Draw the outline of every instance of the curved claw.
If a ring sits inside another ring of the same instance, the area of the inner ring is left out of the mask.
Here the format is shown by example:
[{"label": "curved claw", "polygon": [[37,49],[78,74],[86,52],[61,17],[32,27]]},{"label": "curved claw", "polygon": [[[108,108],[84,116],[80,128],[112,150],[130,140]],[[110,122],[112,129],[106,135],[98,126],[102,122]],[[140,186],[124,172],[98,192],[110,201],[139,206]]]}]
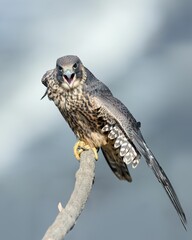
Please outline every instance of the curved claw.
[{"label": "curved claw", "polygon": [[84,142],[80,140],[74,145],[74,154],[77,160],[80,160],[80,155],[84,150],[88,150],[91,149],[94,153],[95,159],[98,160],[98,156],[97,149],[95,147],[93,148],[89,146],[89,145]]}]

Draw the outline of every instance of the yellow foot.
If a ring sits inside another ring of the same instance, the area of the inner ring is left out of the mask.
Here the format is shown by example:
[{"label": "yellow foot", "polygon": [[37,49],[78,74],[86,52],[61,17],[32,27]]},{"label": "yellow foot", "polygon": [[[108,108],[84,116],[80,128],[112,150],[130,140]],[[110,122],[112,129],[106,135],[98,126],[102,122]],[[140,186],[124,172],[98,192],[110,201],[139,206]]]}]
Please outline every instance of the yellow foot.
[{"label": "yellow foot", "polygon": [[80,155],[84,150],[88,150],[91,149],[94,153],[95,159],[98,160],[98,155],[97,150],[94,146],[94,148],[92,148],[87,144],[84,142],[79,140],[74,146],[74,154],[78,161],[79,159],[80,161]]}]

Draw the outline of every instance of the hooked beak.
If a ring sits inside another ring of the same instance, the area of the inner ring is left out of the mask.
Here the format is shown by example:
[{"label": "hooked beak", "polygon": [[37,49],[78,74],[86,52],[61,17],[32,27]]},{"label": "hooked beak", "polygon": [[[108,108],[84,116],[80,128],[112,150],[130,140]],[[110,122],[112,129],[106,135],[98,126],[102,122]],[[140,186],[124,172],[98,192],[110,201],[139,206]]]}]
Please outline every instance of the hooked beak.
[{"label": "hooked beak", "polygon": [[68,69],[63,73],[63,77],[65,81],[66,80],[68,84],[71,84],[74,79],[75,75],[75,72],[69,69]]}]

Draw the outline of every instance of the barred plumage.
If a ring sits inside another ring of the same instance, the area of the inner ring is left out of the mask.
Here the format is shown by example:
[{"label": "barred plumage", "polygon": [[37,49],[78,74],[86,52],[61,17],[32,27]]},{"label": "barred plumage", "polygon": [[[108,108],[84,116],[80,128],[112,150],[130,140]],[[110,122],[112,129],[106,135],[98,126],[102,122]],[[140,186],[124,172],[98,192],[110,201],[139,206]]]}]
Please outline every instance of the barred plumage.
[{"label": "barred plumage", "polygon": [[135,120],[124,104],[114,97],[109,89],[101,82],[87,69],[83,65],[80,59],[75,56],[65,56],[57,60],[56,68],[47,72],[42,79],[42,83],[48,88],[44,96],[47,94],[50,100],[54,101],[54,102],[69,125],[79,139],[92,148],[101,148],[104,155],[110,167],[117,177],[122,180],[132,181],[127,165],[132,164],[133,169],[137,166],[142,155],[145,159],[147,164],[153,171],[158,180],[162,185],[175,208],[185,229],[186,227],[186,218],[177,196],[168,178],[147,145],[140,131],[140,123]]},{"label": "barred plumage", "polygon": [[114,144],[114,148],[119,148],[119,157],[122,157],[123,162],[127,164],[127,165],[131,163],[133,168],[137,167],[138,164],[141,156],[133,144],[131,144],[129,140],[128,140],[120,129],[117,125],[118,124],[114,125],[107,124],[102,128],[102,132],[109,132],[108,134],[108,138],[112,140],[115,139]]}]

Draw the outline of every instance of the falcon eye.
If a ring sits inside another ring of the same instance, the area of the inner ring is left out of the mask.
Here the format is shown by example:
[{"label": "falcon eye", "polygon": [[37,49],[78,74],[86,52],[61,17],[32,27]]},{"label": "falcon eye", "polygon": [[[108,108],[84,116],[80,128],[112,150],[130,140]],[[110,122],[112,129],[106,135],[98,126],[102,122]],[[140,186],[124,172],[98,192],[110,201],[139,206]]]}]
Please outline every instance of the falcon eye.
[{"label": "falcon eye", "polygon": [[57,69],[61,72],[63,71],[63,68],[59,65],[57,65]]},{"label": "falcon eye", "polygon": [[77,69],[78,65],[76,62],[73,66],[73,69]]}]

